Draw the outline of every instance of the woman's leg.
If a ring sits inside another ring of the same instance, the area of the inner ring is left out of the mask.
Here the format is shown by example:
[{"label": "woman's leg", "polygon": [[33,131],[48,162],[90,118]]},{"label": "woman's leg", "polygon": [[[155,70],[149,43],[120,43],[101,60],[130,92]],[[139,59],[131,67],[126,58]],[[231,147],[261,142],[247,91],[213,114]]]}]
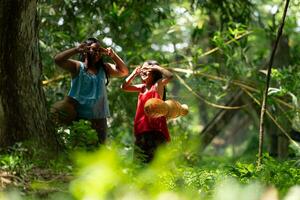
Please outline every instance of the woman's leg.
[{"label": "woman's leg", "polygon": [[64,99],[53,104],[50,109],[51,120],[56,124],[60,124],[58,125],[64,124],[69,125],[76,119],[77,115],[77,113],[76,108],[77,104],[76,100],[75,100],[70,97],[66,96]]},{"label": "woman's leg", "polygon": [[90,120],[92,124],[92,128],[96,130],[98,136],[98,140],[100,144],[104,144],[106,140],[107,136],[107,122],[106,118],[101,118],[103,119],[92,119]]},{"label": "woman's leg", "polygon": [[155,152],[160,145],[166,143],[166,140],[161,132],[157,131],[149,131],[136,136],[135,147],[136,145],[135,153],[137,157],[138,158],[142,160],[146,163],[148,163],[152,161],[154,157]]}]

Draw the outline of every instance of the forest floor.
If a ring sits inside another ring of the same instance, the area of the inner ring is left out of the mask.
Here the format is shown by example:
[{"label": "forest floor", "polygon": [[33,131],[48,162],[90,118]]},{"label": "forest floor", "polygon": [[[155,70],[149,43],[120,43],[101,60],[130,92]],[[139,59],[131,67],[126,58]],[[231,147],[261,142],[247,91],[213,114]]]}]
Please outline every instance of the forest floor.
[{"label": "forest floor", "polygon": [[[150,165],[140,165],[136,162],[131,161],[128,154],[122,154],[114,148],[105,148],[100,151],[86,152],[72,160],[70,155],[64,154],[56,160],[44,159],[26,159],[18,154],[0,154],[0,200],[23,199],[37,200],[41,199],[56,200],[83,199],[95,195],[101,199],[108,197],[112,199],[124,199],[128,194],[141,195],[139,199],[158,199],[166,193],[171,193],[178,199],[195,199],[195,195],[200,199],[224,200],[223,193],[233,196],[229,199],[252,200],[256,197],[245,198],[254,194],[252,191],[253,187],[261,191],[261,196],[270,191],[277,197],[271,200],[278,200],[289,194],[290,189],[300,184],[300,160],[298,156],[284,160],[278,160],[264,154],[264,163],[260,168],[256,167],[254,155],[235,158],[224,156],[203,155],[199,158],[198,154],[192,155],[180,154],[174,158],[174,152],[166,151],[160,153]],[[227,184],[228,188],[219,187],[220,183]],[[296,195],[300,195],[300,186],[298,190]],[[223,194],[219,197],[214,197],[220,193]],[[14,194],[17,198],[11,197]]]},{"label": "forest floor", "polygon": [[35,199],[55,199],[54,197],[52,198],[50,197],[54,194],[60,193],[60,197],[62,195],[71,197],[70,193],[68,188],[70,183],[74,177],[70,173],[64,172],[57,172],[50,169],[46,169],[35,167],[26,172],[25,174],[19,174],[4,170],[0,170],[0,191],[13,191],[17,192],[21,196],[26,196],[26,198]]}]

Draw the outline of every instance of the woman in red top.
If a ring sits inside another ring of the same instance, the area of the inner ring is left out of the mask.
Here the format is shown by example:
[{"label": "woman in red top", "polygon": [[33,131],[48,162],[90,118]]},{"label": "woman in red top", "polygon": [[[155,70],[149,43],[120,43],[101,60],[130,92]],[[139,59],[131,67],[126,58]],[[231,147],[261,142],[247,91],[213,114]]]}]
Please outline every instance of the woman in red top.
[{"label": "woman in red top", "polygon": [[[134,70],[126,79],[122,85],[122,89],[128,92],[139,92],[137,107],[136,113],[134,121],[134,134],[136,139],[135,144],[141,152],[141,156],[143,156],[145,162],[150,162],[153,158],[154,153],[159,145],[170,141],[170,137],[165,117],[151,118],[145,115],[144,110],[144,106],[147,100],[151,98],[157,98],[165,100],[165,87],[168,82],[173,78],[173,74],[167,70],[159,66],[159,64],[155,61],[145,61],[143,65],[136,68]],[[140,75],[142,82],[142,84],[131,85],[131,81],[138,75]]]}]

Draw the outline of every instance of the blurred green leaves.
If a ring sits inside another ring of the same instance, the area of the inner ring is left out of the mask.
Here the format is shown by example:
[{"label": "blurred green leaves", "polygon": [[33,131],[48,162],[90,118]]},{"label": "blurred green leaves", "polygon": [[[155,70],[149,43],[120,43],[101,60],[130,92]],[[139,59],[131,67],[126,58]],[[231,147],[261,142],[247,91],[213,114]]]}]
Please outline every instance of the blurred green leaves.
[{"label": "blurred green leaves", "polygon": [[[70,185],[71,192],[76,199],[125,199],[129,198],[140,199],[160,199],[163,197],[171,197],[177,199],[212,199],[216,200],[231,199],[238,199],[253,200],[260,199],[262,195],[266,190],[264,183],[277,188],[280,195],[284,196],[290,187],[299,183],[299,169],[294,165],[295,161],[287,161],[280,163],[265,154],[265,162],[262,168],[257,169],[253,163],[239,162],[233,164],[229,162],[225,167],[221,167],[223,159],[213,161],[219,164],[214,166],[209,162],[202,161],[192,167],[186,162],[182,162],[181,158],[185,152],[173,148],[180,143],[176,142],[176,145],[172,144],[160,149],[154,161],[148,165],[142,165],[134,160],[128,161],[128,156],[119,154],[123,150],[113,144],[103,148],[99,151],[91,154],[81,153],[76,156],[76,160],[78,168],[77,177]],[[254,195],[253,190],[256,191]]]},{"label": "blurred green leaves", "polygon": [[[40,44],[41,58],[45,80],[63,73],[54,66],[53,57],[57,52],[74,46],[76,42],[81,42],[87,37],[94,36],[99,38],[105,46],[112,46],[124,60],[130,69],[148,59],[155,59],[168,68],[177,68],[195,70],[200,73],[179,74],[195,91],[214,103],[224,104],[239,87],[231,83],[237,80],[259,92],[253,92],[257,99],[261,98],[260,91],[264,89],[265,75],[261,72],[268,61],[270,51],[278,25],[281,9],[273,12],[280,4],[280,0],[230,1],[203,0],[193,1],[177,1],[163,0],[144,1],[128,0],[124,1],[104,0],[85,1],[81,0],[40,0],[39,4],[40,18]],[[240,161],[233,164],[224,159],[212,156],[210,162],[205,162],[205,155],[198,151],[198,135],[202,129],[219,110],[209,107],[186,91],[175,79],[168,85],[168,96],[188,104],[192,112],[184,118],[169,122],[169,126],[173,141],[159,153],[153,163],[146,167],[133,161],[133,122],[136,106],[137,94],[121,92],[119,88],[124,80],[111,78],[108,90],[110,108],[112,116],[109,120],[109,135],[111,140],[115,141],[114,145],[110,144],[98,152],[80,154],[76,159],[78,170],[77,177],[70,186],[71,193],[78,199],[221,199],[226,196],[230,199],[241,198],[247,199],[251,190],[264,190],[263,186],[252,182],[259,181],[263,184],[275,185],[283,196],[292,185],[299,184],[299,172],[294,161],[279,162],[266,156],[266,163],[260,171],[254,168],[254,163]],[[273,66],[271,87],[270,102],[273,113],[286,124],[287,128],[291,127],[288,117],[299,123],[298,115],[299,77],[299,58],[300,46],[298,17],[299,11],[297,2],[291,2],[290,15],[287,20],[285,32],[289,49],[282,50],[289,53],[290,59],[287,66]],[[60,137],[69,149],[87,150],[95,144],[95,134],[87,122],[80,122],[62,130]],[[64,78],[53,84],[49,84],[45,89],[49,104],[66,95],[70,82],[70,78]],[[295,107],[286,109],[282,112],[277,107],[275,98],[280,98]],[[14,157],[5,157],[2,161],[3,166],[18,166],[19,160]],[[240,183],[251,183],[248,187],[231,180],[217,184],[229,176],[234,176]],[[255,116],[248,119],[253,121],[248,131],[253,135],[256,133]],[[252,32],[246,36],[227,45],[227,42],[247,31]],[[257,141],[248,139],[252,159]],[[278,54],[279,61],[287,58],[286,54]],[[254,106],[244,113],[256,112]],[[215,48],[218,49],[212,53],[206,53]],[[234,127],[234,123],[227,125]],[[225,148],[231,148],[229,144]],[[249,156],[239,152],[243,156]]]}]

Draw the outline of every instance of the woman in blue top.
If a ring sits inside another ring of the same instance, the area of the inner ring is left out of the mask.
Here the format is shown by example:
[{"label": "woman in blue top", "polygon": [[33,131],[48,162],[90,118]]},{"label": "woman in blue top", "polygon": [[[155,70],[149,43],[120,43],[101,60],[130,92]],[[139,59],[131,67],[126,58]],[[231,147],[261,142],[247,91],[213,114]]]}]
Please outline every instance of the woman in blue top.
[{"label": "woman in blue top", "polygon": [[[128,69],[122,59],[110,48],[105,48],[101,47],[100,42],[95,38],[90,38],[78,46],[64,51],[55,56],[55,63],[60,67],[70,72],[72,77],[71,88],[66,98],[62,101],[55,103],[50,110],[57,122],[69,123],[76,119],[86,119],[91,121],[92,127],[97,131],[99,142],[104,144],[106,137],[107,122],[105,118],[110,117],[106,90],[106,86],[109,76],[116,77],[125,77],[128,73]],[[103,63],[103,55],[109,56],[114,62],[114,64],[110,63]],[[81,54],[81,61],[75,60],[70,58],[76,54]]]}]

